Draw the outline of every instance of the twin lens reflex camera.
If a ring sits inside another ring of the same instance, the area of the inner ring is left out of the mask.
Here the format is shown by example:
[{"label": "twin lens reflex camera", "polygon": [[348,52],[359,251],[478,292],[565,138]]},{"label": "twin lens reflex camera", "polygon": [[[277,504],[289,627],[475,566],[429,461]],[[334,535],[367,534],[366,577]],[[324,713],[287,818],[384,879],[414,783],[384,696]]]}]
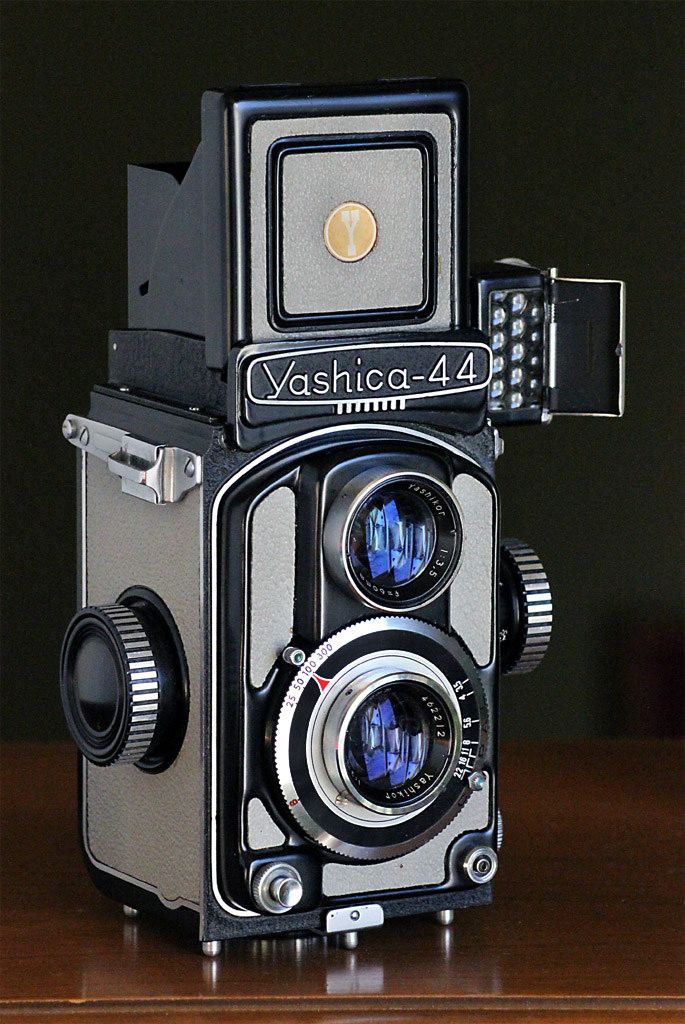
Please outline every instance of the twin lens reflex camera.
[{"label": "twin lens reflex camera", "polygon": [[281,87],[206,92],[202,101],[202,140],[191,163],[128,167],[128,328],[110,333],[108,384],[93,387],[89,416],[67,415],[62,433],[78,450],[79,611],[68,626],[61,657],[61,693],[68,726],[80,752],[80,835],[92,880],[131,915],[155,912],[191,930],[211,957],[228,938],[293,933],[336,934],[352,949],[359,931],[403,915],[432,913],[448,924],[457,908],[489,903],[502,835],[497,795],[497,720],[499,675],[532,670],[551,639],[552,605],[548,580],[536,553],[520,540],[501,540],[494,472],[502,426],[548,423],[555,414],[621,415],[623,403],[623,284],[565,278],[512,258],[470,278],[467,262],[467,93],[462,83],[417,81],[330,90]]}]

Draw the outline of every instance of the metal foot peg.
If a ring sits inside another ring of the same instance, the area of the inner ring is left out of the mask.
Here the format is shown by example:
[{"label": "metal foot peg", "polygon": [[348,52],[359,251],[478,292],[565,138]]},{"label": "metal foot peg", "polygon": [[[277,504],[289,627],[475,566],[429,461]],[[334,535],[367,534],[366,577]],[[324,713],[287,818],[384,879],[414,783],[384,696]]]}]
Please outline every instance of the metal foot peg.
[{"label": "metal foot peg", "polygon": [[137,918],[139,915],[139,911],[135,908],[128,905],[123,905],[123,911],[124,915],[128,918]]},{"label": "metal foot peg", "polygon": [[435,916],[437,923],[443,926],[450,926],[454,921],[454,909],[446,909],[437,912]]},{"label": "metal foot peg", "polygon": [[341,943],[343,947],[348,950],[353,950],[357,948],[358,944],[358,931],[349,931],[341,933]]},{"label": "metal foot peg", "polygon": [[213,941],[208,941],[202,942],[202,953],[207,957],[217,957],[222,953],[223,945],[222,941],[215,940]]}]

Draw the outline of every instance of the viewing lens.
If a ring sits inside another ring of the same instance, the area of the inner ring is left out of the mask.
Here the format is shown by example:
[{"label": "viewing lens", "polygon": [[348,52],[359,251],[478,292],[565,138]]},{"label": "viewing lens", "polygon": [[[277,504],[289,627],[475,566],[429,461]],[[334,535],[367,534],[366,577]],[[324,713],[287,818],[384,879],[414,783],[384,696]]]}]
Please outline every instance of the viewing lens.
[{"label": "viewing lens", "polygon": [[[394,610],[421,607],[439,595],[449,583],[457,566],[461,548],[462,533],[457,507],[449,489],[437,480],[418,474],[399,473],[379,478],[376,488],[359,489],[356,504],[350,503],[342,539],[342,550],[347,578],[357,591],[376,605]],[[339,541],[334,541],[340,559]],[[336,553],[329,555],[333,562]]]},{"label": "viewing lens", "polygon": [[361,506],[354,517],[349,536],[349,556],[353,568],[381,587],[401,587],[418,578],[432,558],[435,548],[437,531],[434,516],[423,500],[415,495],[387,487],[374,492]]},{"label": "viewing lens", "polygon": [[431,788],[438,779],[450,753],[452,731],[448,714],[441,700],[428,688],[416,683],[393,683],[375,691],[361,703],[350,720],[344,742],[344,762],[347,773],[353,785],[362,795],[375,802],[397,804],[411,800]]}]

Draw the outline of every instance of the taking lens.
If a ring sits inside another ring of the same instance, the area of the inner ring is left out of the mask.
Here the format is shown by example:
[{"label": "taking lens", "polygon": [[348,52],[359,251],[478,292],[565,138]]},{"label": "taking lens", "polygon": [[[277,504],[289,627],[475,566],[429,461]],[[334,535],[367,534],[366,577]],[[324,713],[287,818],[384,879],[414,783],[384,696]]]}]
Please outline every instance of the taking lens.
[{"label": "taking lens", "polygon": [[344,742],[344,765],[352,786],[367,800],[387,806],[404,804],[422,796],[437,783],[450,756],[452,737],[450,716],[445,706],[432,689],[414,682],[396,682],[376,690],[359,705],[349,722]]},{"label": "taking lens", "polygon": [[344,542],[344,554],[350,579],[363,594],[382,607],[409,609],[426,604],[445,589],[456,567],[461,549],[461,527],[454,500],[446,488],[427,477],[402,474],[382,482],[364,496],[350,516]]}]

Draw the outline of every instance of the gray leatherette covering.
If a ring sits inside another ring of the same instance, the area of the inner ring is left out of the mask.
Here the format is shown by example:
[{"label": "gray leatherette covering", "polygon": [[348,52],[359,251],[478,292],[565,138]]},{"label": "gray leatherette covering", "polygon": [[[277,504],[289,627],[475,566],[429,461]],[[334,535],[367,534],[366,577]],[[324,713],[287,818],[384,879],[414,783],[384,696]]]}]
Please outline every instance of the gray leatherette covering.
[{"label": "gray leatherette covering", "polygon": [[[267,311],[267,155],[270,147],[278,138],[341,133],[345,135],[420,132],[432,134],[437,144],[438,274],[436,312],[426,324],[404,325],[405,330],[446,330],[452,327],[456,282],[453,238],[456,213],[456,170],[450,117],[441,113],[423,113],[300,118],[257,122],[251,130],[251,296],[252,340],[259,341],[301,336],[296,333],[276,331],[270,324]],[[354,300],[355,293],[376,294],[397,307],[408,299],[402,266],[383,242],[383,225],[380,221],[378,249],[358,264],[340,264],[326,250],[322,240],[323,221],[332,208],[347,200],[365,202],[365,195],[348,195],[351,185],[345,160],[332,160],[324,166],[319,160],[305,162],[292,197],[294,216],[308,193],[321,225],[313,236],[321,241],[316,259],[313,252],[303,265],[295,266],[293,259],[283,269],[287,297],[292,303],[308,305],[320,301],[327,310],[327,295],[353,309],[363,302]],[[385,197],[381,205],[387,205],[386,157],[373,153],[374,164],[366,178],[372,183],[377,175],[377,193],[367,195],[366,202],[377,204],[382,191]],[[294,251],[294,222],[290,214],[284,214],[285,246],[284,258]],[[420,234],[415,197],[407,192],[408,207],[403,211]],[[387,213],[389,226],[394,218],[394,234],[403,231],[397,219],[403,215],[399,205]],[[397,329],[396,325],[384,327],[379,324],[372,328],[355,328],[356,335]],[[339,330],[317,330],[317,337],[339,334]],[[403,190],[398,182],[398,199],[402,200]],[[282,203],[287,204],[289,195],[284,191]],[[292,191],[294,186],[290,175],[286,177]],[[373,288],[366,288],[365,281],[373,282]],[[411,298],[417,290],[411,287]]]},{"label": "gray leatherette covering", "polygon": [[85,563],[85,605],[111,604],[128,586],[148,586],[166,603],[180,632],[188,665],[190,694],[188,726],[183,746],[174,764],[161,774],[147,774],[133,765],[94,766],[83,762],[84,844],[88,855],[99,868],[156,892],[166,905],[198,907],[201,881],[202,832],[201,708],[202,636],[201,613],[201,489],[195,487],[179,503],[157,506],[121,493],[120,481],[96,458],[86,457],[84,506],[86,514],[82,544]]},{"label": "gray leatherette covering", "polygon": [[250,799],[247,810],[247,828],[248,842],[251,849],[256,850],[273,848],[283,845],[286,841],[286,836],[275,823],[261,800],[257,797]]},{"label": "gray leatherette covering", "polygon": [[489,784],[482,790],[471,795],[465,806],[450,825],[426,844],[409,854],[381,864],[372,865],[360,864],[326,863],[323,868],[323,891],[326,896],[339,896],[364,892],[391,890],[444,883],[446,876],[446,855],[453,841],[463,834],[487,828],[489,820],[490,788]]},{"label": "gray leatherette covering", "polygon": [[496,592],[496,513],[494,496],[488,488],[475,477],[466,473],[460,473],[453,482],[453,491],[461,514],[463,534],[463,545],[460,563],[450,590],[450,624],[468,647],[477,665],[483,667],[492,661],[494,647],[494,599]]},{"label": "gray leatherette covering", "polygon": [[[283,300],[288,313],[333,312],[340,310],[377,309],[420,305],[423,295],[423,175],[421,154],[416,148],[289,155],[284,161],[282,193],[283,223]],[[379,226],[378,239],[372,251],[360,263],[346,264],[337,260],[324,248],[322,227],[331,211],[341,202],[341,198],[361,201],[372,211]],[[389,180],[393,182],[392,190],[387,189]]]},{"label": "gray leatherette covering", "polygon": [[250,568],[249,617],[249,665],[251,686],[262,687],[269,670],[292,638],[295,583],[295,495],[290,488],[282,486],[269,493],[257,506],[252,515],[250,530],[250,545],[248,563]]}]

